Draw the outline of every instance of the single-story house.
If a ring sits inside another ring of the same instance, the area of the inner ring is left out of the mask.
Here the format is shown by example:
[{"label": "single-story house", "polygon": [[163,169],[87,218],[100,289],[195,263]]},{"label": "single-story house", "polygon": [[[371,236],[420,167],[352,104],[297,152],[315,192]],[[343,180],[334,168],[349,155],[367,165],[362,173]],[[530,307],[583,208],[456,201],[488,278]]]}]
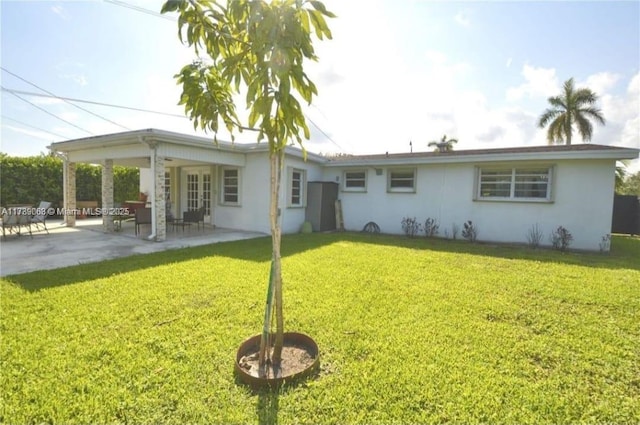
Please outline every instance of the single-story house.
[{"label": "single-story house", "polygon": [[[451,235],[454,227],[461,228],[464,222],[471,220],[477,228],[479,241],[526,243],[528,231],[535,225],[544,233],[542,244],[550,245],[549,234],[560,225],[566,227],[573,235],[572,249],[598,250],[603,237],[610,234],[614,192],[614,173],[616,160],[637,159],[640,150],[591,144],[568,145],[372,155],[349,155],[330,158],[310,153],[305,157],[297,147],[287,147],[281,204],[282,229],[284,233],[298,232],[305,221],[311,220],[316,231],[334,227],[336,218],[324,220],[323,216],[332,215],[335,198],[339,199],[345,230],[360,231],[367,222],[375,222],[384,233],[402,234],[401,220],[405,217],[415,218],[423,224],[428,217],[440,224],[440,236]],[[141,191],[148,193],[152,214],[152,238],[160,242],[166,238],[166,218],[168,214],[181,218],[184,212],[204,207],[207,225],[269,233],[269,173],[267,144],[234,144],[154,129],[147,129],[53,143],[49,148],[64,158],[64,208],[75,210],[75,163],[101,164],[103,168],[102,208],[113,208],[113,165],[138,166],[141,171]],[[113,217],[104,215],[103,222],[104,231],[113,231]],[[67,215],[67,225],[75,225],[75,218]]]}]

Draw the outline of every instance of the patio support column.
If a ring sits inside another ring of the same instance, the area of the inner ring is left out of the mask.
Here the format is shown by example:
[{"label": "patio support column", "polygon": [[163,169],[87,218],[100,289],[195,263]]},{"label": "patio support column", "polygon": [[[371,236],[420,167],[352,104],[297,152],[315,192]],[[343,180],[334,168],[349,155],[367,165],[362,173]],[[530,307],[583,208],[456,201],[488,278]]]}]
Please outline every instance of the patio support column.
[{"label": "patio support column", "polygon": [[154,190],[152,202],[155,208],[155,229],[156,241],[162,241],[166,240],[166,211],[165,188],[165,158],[156,154],[154,156]]},{"label": "patio support column", "polygon": [[106,215],[104,211],[110,211],[114,206],[114,186],[113,163],[113,159],[105,159],[102,169],[102,207],[103,211],[102,218],[103,231],[107,233],[114,233],[114,224],[113,215],[108,213]]},{"label": "patio support column", "polygon": [[65,158],[63,162],[63,190],[64,222],[67,227],[75,227],[76,221],[75,213],[76,205],[76,164]]}]

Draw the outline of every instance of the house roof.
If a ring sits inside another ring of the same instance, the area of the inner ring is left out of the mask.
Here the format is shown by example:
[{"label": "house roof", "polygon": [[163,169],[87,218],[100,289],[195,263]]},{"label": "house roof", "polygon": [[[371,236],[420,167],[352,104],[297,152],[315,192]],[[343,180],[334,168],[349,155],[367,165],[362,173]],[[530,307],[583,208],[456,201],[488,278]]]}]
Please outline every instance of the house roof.
[{"label": "house roof", "polygon": [[554,145],[505,148],[462,150],[446,152],[421,152],[366,155],[349,155],[332,157],[326,165],[335,167],[356,166],[428,164],[429,163],[451,163],[484,162],[518,160],[546,160],[569,159],[612,159],[617,160],[638,158],[640,150],[636,149],[592,144],[580,144],[578,145]]},{"label": "house roof", "polygon": [[[266,142],[258,143],[234,143],[227,141],[219,140],[215,144],[212,137],[203,137],[188,135],[180,133],[151,128],[145,129],[94,136],[52,143],[48,148],[55,152],[70,152],[101,148],[112,148],[144,142],[148,143],[159,142],[204,148],[226,152],[232,152],[244,154],[255,152],[268,152],[268,146]],[[304,157],[302,149],[291,146],[287,146],[286,153],[297,157]],[[307,151],[307,159],[317,162],[325,162],[324,157]]]},{"label": "house roof", "polygon": [[[537,161],[567,159],[606,159],[617,160],[638,158],[640,150],[636,149],[593,144],[577,144],[573,145],[554,145],[505,148],[462,150],[447,152],[424,152],[365,155],[347,155],[328,158],[308,152],[307,159],[331,167],[383,166],[395,166],[425,164],[483,162],[508,161]],[[219,141],[215,145],[210,137],[200,137],[156,129],[139,130],[103,135],[52,143],[50,149],[57,152],[71,152],[99,148],[110,148],[144,142],[148,143],[152,142],[169,143],[246,154],[254,152],[265,152],[269,149],[267,143],[233,143],[226,141]],[[298,147],[288,146],[286,153],[301,158],[304,154]]]}]

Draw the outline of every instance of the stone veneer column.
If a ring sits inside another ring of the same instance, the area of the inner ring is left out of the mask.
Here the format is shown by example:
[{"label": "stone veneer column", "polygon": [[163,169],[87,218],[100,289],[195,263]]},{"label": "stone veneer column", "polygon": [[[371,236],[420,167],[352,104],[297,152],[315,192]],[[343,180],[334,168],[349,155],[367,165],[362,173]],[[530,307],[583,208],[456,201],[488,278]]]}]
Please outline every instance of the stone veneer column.
[{"label": "stone veneer column", "polygon": [[63,192],[64,221],[67,227],[74,227],[76,223],[75,211],[76,207],[76,164],[65,159],[63,163],[63,183],[64,187]]},{"label": "stone veneer column", "polygon": [[114,207],[114,186],[113,163],[113,159],[106,159],[102,168],[102,206],[103,212],[102,219],[103,231],[109,233],[114,232],[114,218],[112,214],[104,214],[104,210],[109,211]]},{"label": "stone veneer column", "polygon": [[155,221],[156,229],[155,227],[156,241],[164,241],[166,238],[166,211],[165,188],[165,158],[156,154],[155,157],[155,193],[153,199],[155,210]]}]

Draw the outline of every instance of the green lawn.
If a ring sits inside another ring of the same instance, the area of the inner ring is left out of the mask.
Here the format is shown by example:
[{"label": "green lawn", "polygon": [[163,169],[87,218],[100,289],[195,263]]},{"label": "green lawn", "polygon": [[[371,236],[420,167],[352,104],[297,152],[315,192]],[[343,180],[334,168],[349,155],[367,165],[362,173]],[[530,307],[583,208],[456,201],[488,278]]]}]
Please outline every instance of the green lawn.
[{"label": "green lawn", "polygon": [[566,253],[449,241],[355,234],[292,235],[284,238],[285,329],[310,334],[321,349],[321,371],[315,378],[276,393],[254,393],[236,382],[232,371],[235,352],[242,340],[260,331],[269,266],[270,242],[268,238],[185,249],[8,277],[1,281],[0,422],[5,423],[410,423],[442,422],[559,423],[640,423],[640,239],[615,236],[611,255]]}]

